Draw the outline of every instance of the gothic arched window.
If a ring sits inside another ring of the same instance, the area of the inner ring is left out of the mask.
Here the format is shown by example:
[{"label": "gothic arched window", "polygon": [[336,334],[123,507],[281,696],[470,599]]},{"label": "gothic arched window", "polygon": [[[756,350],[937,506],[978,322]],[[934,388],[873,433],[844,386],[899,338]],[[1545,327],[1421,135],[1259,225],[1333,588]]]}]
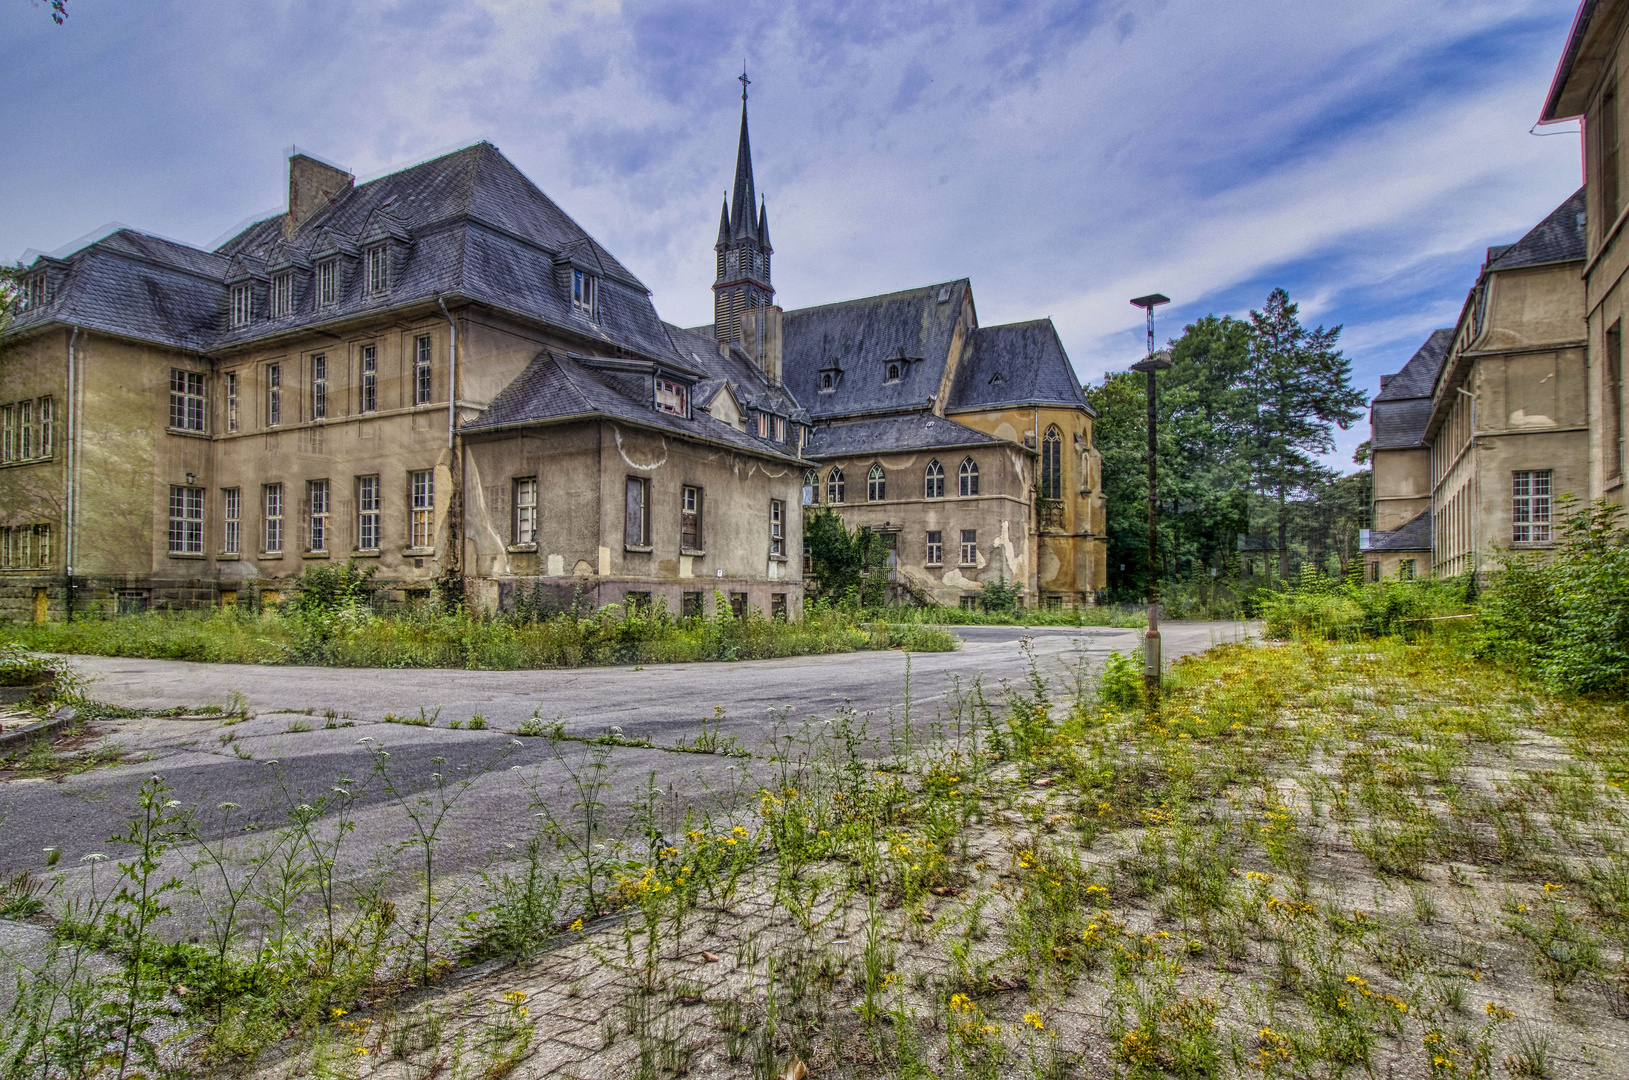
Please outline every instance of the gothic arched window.
[{"label": "gothic arched window", "polygon": [[883,501],[886,497],[886,482],[884,468],[878,463],[874,463],[870,468],[867,479],[867,495],[868,501]]},{"label": "gothic arched window", "polygon": [[938,459],[933,459],[928,464],[925,475],[925,497],[929,499],[943,498],[944,494],[944,471]]},{"label": "gothic arched window", "polygon": [[817,470],[807,470],[803,479],[804,494],[803,500],[805,505],[817,504],[819,500],[820,478]]},{"label": "gothic arched window", "polygon": [[1062,474],[1061,466],[1062,458],[1062,438],[1059,430],[1055,425],[1049,427],[1044,435],[1042,447],[1040,479],[1040,493],[1042,497],[1050,499],[1061,499],[1063,495]]},{"label": "gothic arched window", "polygon": [[961,464],[959,472],[959,495],[964,496],[973,496],[979,494],[979,472],[977,463],[969,456]]},{"label": "gothic arched window", "polygon": [[827,502],[831,504],[842,504],[844,500],[844,475],[840,468],[834,467],[829,471],[827,483]]}]

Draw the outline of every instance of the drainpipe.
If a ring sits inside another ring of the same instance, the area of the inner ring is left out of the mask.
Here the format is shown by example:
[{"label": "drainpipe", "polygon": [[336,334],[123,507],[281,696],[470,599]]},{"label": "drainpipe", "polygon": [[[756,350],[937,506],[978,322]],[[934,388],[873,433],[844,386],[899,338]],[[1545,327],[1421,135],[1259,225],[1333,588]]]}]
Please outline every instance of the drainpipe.
[{"label": "drainpipe", "polygon": [[65,614],[68,622],[73,620],[74,587],[73,572],[75,550],[76,490],[75,486],[76,382],[76,360],[75,347],[79,327],[74,326],[68,344],[67,367],[67,417],[65,440],[65,504],[64,508]]},{"label": "drainpipe", "polygon": [[[455,440],[457,348],[458,343],[456,322],[446,307],[444,298],[438,297],[438,304],[449,322],[450,332],[448,392],[448,418],[449,478],[451,482],[448,501],[448,556],[442,570],[443,577],[450,581],[452,574],[462,575],[463,539],[462,524],[463,511],[462,488],[464,471],[462,467],[461,454]],[[463,594],[461,583],[458,594],[461,599]]]}]

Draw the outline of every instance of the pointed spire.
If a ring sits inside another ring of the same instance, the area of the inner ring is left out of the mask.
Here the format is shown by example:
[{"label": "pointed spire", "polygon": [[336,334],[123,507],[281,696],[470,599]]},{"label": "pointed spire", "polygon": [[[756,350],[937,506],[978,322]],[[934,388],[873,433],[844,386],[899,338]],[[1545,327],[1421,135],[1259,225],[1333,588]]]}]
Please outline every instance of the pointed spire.
[{"label": "pointed spire", "polygon": [[753,176],[747,114],[745,72],[743,72],[743,103],[733,195],[730,214],[733,236],[738,237],[756,237],[757,229],[752,204],[757,201]]},{"label": "pointed spire", "polygon": [[760,196],[760,206],[758,218],[758,236],[759,242],[764,251],[769,252],[773,250],[770,240],[767,219],[767,210],[766,201]]},{"label": "pointed spire", "polygon": [[726,195],[721,207],[721,217],[718,236],[715,247],[720,248],[728,246],[730,239],[730,229],[728,197]]}]

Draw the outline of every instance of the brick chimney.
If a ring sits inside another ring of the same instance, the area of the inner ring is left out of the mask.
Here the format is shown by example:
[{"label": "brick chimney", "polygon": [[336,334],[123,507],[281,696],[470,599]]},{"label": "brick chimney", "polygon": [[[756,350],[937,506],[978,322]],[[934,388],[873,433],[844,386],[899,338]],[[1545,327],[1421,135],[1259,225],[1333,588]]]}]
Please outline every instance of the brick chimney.
[{"label": "brick chimney", "polygon": [[283,227],[284,236],[290,235],[302,224],[326,205],[333,197],[350,188],[354,181],[354,176],[296,151],[289,159],[289,189],[288,208]]},{"label": "brick chimney", "polygon": [[740,344],[755,361],[773,385],[781,386],[783,375],[783,341],[782,337],[783,313],[780,307],[772,305],[764,307],[744,310],[740,316],[741,337]]}]

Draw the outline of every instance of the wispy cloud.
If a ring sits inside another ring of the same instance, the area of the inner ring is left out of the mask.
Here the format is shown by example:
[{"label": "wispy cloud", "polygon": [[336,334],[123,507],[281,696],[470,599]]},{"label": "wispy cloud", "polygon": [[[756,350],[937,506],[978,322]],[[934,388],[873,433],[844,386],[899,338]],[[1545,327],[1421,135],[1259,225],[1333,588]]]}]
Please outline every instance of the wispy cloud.
[{"label": "wispy cloud", "polygon": [[757,176],[769,198],[781,302],[796,306],[969,275],[986,323],[1053,315],[1084,378],[1124,365],[1140,345],[1129,297],[1156,288],[1177,298],[1162,326],[1213,311],[1241,314],[1282,283],[1312,320],[1340,324],[1365,384],[1402,363],[1433,326],[1451,322],[1487,244],[1514,240],[1578,184],[1577,140],[1529,136],[1571,12],[1540,0],[1383,0],[1347,5],[1200,0],[969,3],[568,0],[410,0],[352,5],[293,0],[245,5],[75,0],[67,27],[54,27],[37,4],[0,8],[0,60],[16,85],[43,89],[13,106],[8,167],[0,178],[0,254],[55,247],[112,219],[200,244],[283,197],[282,150],[295,143],[367,176],[482,137],[493,141],[652,287],[660,311],[677,322],[706,322],[717,202],[733,166],[739,64],[750,63]]}]

